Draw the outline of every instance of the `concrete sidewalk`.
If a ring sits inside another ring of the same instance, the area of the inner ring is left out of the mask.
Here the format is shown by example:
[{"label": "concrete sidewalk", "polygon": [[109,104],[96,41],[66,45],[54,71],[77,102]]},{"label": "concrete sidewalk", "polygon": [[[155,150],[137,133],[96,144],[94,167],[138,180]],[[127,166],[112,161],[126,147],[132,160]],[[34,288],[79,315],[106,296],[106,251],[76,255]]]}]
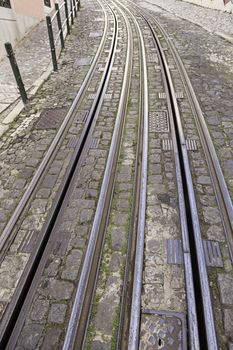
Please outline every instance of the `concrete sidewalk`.
[{"label": "concrete sidewalk", "polygon": [[211,33],[216,34],[220,36],[233,44],[233,14],[231,14],[212,9],[206,8],[189,3],[178,0],[145,0],[138,3],[145,8],[151,9],[151,6],[155,5],[181,18],[189,21],[200,26],[205,29]]},{"label": "concrete sidewalk", "polygon": [[[26,35],[17,45],[14,49],[15,55],[22,77],[26,90],[30,89],[41,76],[45,73],[49,66],[51,61],[51,56],[46,23],[44,19]],[[19,97],[19,95],[16,84],[8,58],[6,56],[0,63],[0,123],[5,116],[1,113]]]}]

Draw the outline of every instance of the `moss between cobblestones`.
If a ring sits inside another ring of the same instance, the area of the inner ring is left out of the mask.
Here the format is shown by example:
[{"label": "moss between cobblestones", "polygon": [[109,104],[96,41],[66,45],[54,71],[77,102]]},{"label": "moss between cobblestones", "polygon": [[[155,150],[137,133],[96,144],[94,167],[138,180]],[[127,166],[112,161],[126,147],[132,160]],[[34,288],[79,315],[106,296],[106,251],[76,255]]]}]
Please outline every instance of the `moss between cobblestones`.
[{"label": "moss between cobblestones", "polygon": [[[94,321],[97,311],[99,302],[101,298],[101,295],[104,291],[105,283],[110,274],[109,271],[109,265],[110,257],[113,253],[111,235],[113,227],[112,223],[114,220],[114,211],[117,211],[116,204],[120,193],[119,189],[119,185],[117,182],[115,185],[113,200],[111,209],[112,211],[110,215],[109,223],[105,239],[104,254],[101,263],[98,283],[99,287],[103,292],[96,291],[96,294],[94,298],[93,307],[91,314],[91,319],[85,349],[90,350],[91,349],[91,345],[95,335],[95,328]],[[125,235],[125,243],[123,247],[120,252],[122,258],[121,263],[120,274],[122,281],[124,277],[126,261],[125,256],[127,249],[128,236],[130,221],[130,217],[132,202],[131,196],[129,202],[129,207],[128,218],[126,223],[124,227]],[[120,315],[120,305],[118,305],[116,309],[113,327],[111,342],[111,350],[115,349],[116,345],[117,334]],[[118,166],[118,171],[120,171],[124,157],[124,152],[120,151]],[[125,138],[126,130],[125,128],[123,138]],[[132,176],[130,183],[134,182]],[[134,149],[136,152],[136,145],[134,145]],[[134,165],[133,167],[133,175],[134,173]]]},{"label": "moss between cobblestones", "polygon": [[94,298],[92,306],[92,310],[90,319],[90,323],[89,324],[87,337],[85,347],[86,350],[91,350],[91,347],[92,343],[95,333],[95,326],[93,322],[97,313],[98,304],[101,296],[96,293]]},{"label": "moss between cobblestones", "polygon": [[115,350],[116,348],[117,342],[117,338],[118,328],[120,317],[120,305],[118,305],[116,311],[116,313],[113,325],[113,331],[111,343],[111,350]]}]

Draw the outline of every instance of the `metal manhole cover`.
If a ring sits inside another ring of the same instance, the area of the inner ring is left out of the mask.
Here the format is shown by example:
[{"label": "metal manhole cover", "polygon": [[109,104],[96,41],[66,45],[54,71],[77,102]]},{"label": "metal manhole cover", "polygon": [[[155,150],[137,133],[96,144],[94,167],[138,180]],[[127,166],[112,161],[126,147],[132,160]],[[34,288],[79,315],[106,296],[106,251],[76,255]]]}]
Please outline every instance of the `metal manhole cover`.
[{"label": "metal manhole cover", "polygon": [[36,129],[54,129],[58,128],[61,124],[64,118],[65,114],[65,109],[63,108],[55,108],[53,109],[49,109],[45,110],[41,113],[35,126]]},{"label": "metal manhole cover", "polygon": [[168,115],[167,111],[156,111],[154,112],[150,112],[149,115],[149,128],[150,132],[169,132],[169,128]]},{"label": "metal manhole cover", "polygon": [[187,349],[187,342],[186,325],[185,316],[180,313],[170,312],[155,310],[144,310],[142,317],[141,324],[140,342],[139,349],[142,350],[162,350],[183,350]]}]

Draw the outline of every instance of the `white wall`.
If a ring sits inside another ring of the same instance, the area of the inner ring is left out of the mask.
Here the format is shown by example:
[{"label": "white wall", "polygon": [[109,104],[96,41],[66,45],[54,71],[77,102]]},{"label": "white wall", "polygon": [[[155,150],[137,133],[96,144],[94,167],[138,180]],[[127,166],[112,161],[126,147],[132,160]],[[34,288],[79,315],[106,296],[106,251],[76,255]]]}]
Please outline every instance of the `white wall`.
[{"label": "white wall", "polygon": [[233,13],[233,0],[228,2],[225,6],[223,0],[182,0],[184,1],[196,4],[201,6],[210,8],[219,10],[224,11],[231,13]]},{"label": "white wall", "polygon": [[0,7],[0,59],[6,55],[4,44],[6,42],[11,42],[13,46],[17,41],[21,39],[30,28],[38,23],[39,19],[34,17],[32,17],[16,14],[14,10],[6,8]]}]

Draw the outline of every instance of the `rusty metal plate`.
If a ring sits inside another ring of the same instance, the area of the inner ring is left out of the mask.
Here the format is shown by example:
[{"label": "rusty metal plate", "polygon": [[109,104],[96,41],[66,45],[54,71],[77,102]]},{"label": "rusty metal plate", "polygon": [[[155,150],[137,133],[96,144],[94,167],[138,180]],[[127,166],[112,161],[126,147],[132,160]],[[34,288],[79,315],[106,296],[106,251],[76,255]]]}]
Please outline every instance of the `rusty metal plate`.
[{"label": "rusty metal plate", "polygon": [[173,143],[171,139],[163,139],[162,142],[162,149],[165,151],[169,151],[173,150]]},{"label": "rusty metal plate", "polygon": [[84,122],[85,123],[87,119],[89,112],[85,111],[80,111],[77,113],[77,117],[75,122],[76,124],[80,124]]},{"label": "rusty metal plate", "polygon": [[141,324],[140,341],[139,350],[161,350],[159,349],[167,350],[183,350],[187,349],[187,343],[186,324],[185,315],[181,313],[170,312],[166,311],[154,310],[144,310],[142,315]]},{"label": "rusty metal plate", "polygon": [[183,99],[184,98],[184,94],[183,91],[179,91],[181,92],[176,92],[175,95],[177,99]]},{"label": "rusty metal plate", "polygon": [[49,109],[45,110],[41,113],[39,118],[35,126],[36,129],[57,129],[61,124],[65,116],[65,108],[55,108],[53,109]]},{"label": "rusty metal plate", "polygon": [[70,138],[67,144],[67,147],[70,148],[76,148],[76,147],[78,143],[79,139],[75,137],[71,137],[73,138]]},{"label": "rusty metal plate", "polygon": [[186,139],[186,144],[187,150],[193,151],[197,151],[198,149],[197,145],[197,141],[193,139]]},{"label": "rusty metal plate", "polygon": [[158,95],[159,99],[166,99],[166,93],[164,92],[160,92]]},{"label": "rusty metal plate", "polygon": [[40,231],[30,230],[26,235],[23,240],[18,249],[18,252],[23,253],[32,253],[36,245],[39,235]]},{"label": "rusty metal plate", "polygon": [[173,239],[168,239],[167,242],[167,260],[168,264],[182,264],[183,262],[183,258],[182,249],[181,240]]},{"label": "rusty metal plate", "polygon": [[96,138],[92,138],[90,145],[90,148],[93,149],[97,149],[99,144],[100,140]]},{"label": "rusty metal plate", "polygon": [[104,97],[105,100],[111,100],[112,98],[112,94],[110,93],[106,93]]},{"label": "rusty metal plate", "polygon": [[223,262],[219,245],[219,243],[215,241],[205,240],[203,240],[203,246],[205,254],[205,258],[207,266],[216,267],[223,267]]},{"label": "rusty metal plate", "polygon": [[95,99],[96,98],[96,94],[89,94],[88,97],[88,99]]},{"label": "rusty metal plate", "polygon": [[169,128],[168,115],[167,111],[163,110],[159,111],[151,112],[149,114],[149,132],[169,132]]},{"label": "rusty metal plate", "polygon": [[56,240],[54,237],[53,250],[53,254],[57,256],[64,256],[66,253],[68,245],[70,238],[70,233],[68,232],[61,232],[63,233],[58,232],[60,233],[56,236]]}]

